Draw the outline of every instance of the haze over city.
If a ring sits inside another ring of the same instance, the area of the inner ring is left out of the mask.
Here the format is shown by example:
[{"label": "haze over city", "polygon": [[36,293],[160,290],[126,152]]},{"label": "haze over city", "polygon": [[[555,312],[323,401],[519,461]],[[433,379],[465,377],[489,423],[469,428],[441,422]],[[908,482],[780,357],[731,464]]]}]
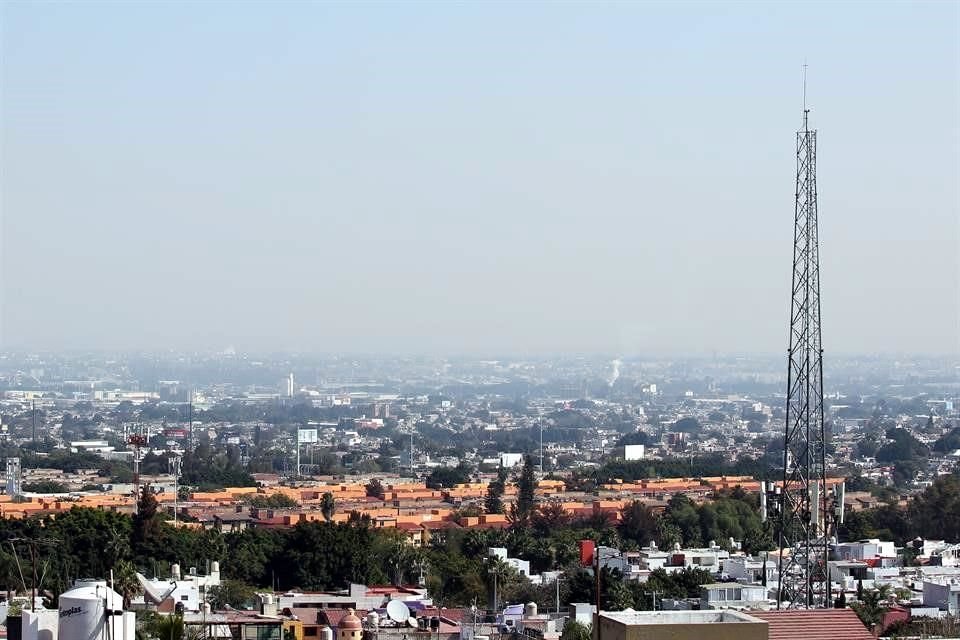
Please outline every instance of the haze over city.
[{"label": "haze over city", "polygon": [[5,2],[2,10],[2,321],[2,348],[146,348],[422,352],[780,353],[786,348],[793,213],[795,133],[802,119],[801,66],[807,62],[811,126],[818,129],[824,346],[828,352],[958,352],[960,86],[957,3],[587,4],[79,3]]},{"label": "haze over city", "polygon": [[960,0],[931,2],[340,2],[0,0],[0,640],[903,640],[960,636]]}]

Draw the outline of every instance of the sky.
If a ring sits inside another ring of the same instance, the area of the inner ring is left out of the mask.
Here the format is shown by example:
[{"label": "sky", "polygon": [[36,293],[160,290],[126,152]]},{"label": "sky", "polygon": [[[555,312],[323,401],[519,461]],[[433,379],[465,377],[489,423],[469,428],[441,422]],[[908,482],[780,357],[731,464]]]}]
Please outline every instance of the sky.
[{"label": "sky", "polygon": [[802,65],[808,64],[807,101],[818,136],[823,342],[826,353],[960,353],[960,2],[597,3],[19,2],[0,3],[0,349],[211,349],[508,354],[512,353],[785,353],[787,346],[794,199],[795,137],[803,111]]}]

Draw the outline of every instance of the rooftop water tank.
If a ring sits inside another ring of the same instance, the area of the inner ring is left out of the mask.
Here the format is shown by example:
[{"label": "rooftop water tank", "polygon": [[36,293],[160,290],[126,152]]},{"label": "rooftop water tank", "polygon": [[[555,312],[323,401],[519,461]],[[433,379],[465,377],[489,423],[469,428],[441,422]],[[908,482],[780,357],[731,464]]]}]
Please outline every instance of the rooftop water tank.
[{"label": "rooftop water tank", "polygon": [[528,602],[524,608],[524,617],[530,618],[538,616],[538,608],[536,602]]},{"label": "rooftop water tank", "polygon": [[328,626],[324,626],[320,628],[319,637],[320,640],[333,640],[334,636],[332,628]]},{"label": "rooftop water tank", "polygon": [[85,581],[76,583],[75,587],[59,596],[59,613],[58,640],[87,640],[100,637],[103,633],[107,617],[123,613],[123,597],[108,587],[106,581]]},{"label": "rooftop water tank", "polygon": [[181,580],[181,572],[179,563],[175,563],[171,565],[171,575],[174,580]]}]

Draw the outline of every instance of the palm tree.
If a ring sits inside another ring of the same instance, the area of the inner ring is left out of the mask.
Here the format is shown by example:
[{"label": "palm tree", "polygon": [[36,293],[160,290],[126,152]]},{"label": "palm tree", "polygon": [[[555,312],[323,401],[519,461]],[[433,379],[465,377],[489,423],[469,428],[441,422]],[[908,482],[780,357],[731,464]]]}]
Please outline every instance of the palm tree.
[{"label": "palm tree", "polygon": [[891,593],[891,589],[890,585],[884,584],[870,591],[864,591],[860,597],[859,601],[851,604],[851,608],[855,611],[860,619],[868,629],[873,629],[874,625],[881,625],[883,617],[888,610],[888,600]]},{"label": "palm tree", "polygon": [[114,564],[112,572],[113,584],[112,588],[123,597],[124,609],[128,608],[132,599],[141,592],[142,588],[136,576],[136,570],[133,564],[128,560],[120,560]]}]

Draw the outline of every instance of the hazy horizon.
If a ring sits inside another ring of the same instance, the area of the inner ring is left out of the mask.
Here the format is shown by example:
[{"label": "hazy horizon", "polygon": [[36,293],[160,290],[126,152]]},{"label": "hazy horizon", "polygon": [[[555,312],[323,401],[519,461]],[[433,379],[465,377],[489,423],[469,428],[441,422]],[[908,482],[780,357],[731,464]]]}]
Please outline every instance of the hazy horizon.
[{"label": "hazy horizon", "polygon": [[818,141],[824,349],[829,354],[956,354],[960,345],[960,3],[811,4],[153,3],[5,3],[0,6],[0,350],[220,350],[233,345],[239,352],[529,354],[749,354],[769,358],[786,352],[793,212],[795,132],[801,122],[801,64],[809,63],[808,102]]}]

